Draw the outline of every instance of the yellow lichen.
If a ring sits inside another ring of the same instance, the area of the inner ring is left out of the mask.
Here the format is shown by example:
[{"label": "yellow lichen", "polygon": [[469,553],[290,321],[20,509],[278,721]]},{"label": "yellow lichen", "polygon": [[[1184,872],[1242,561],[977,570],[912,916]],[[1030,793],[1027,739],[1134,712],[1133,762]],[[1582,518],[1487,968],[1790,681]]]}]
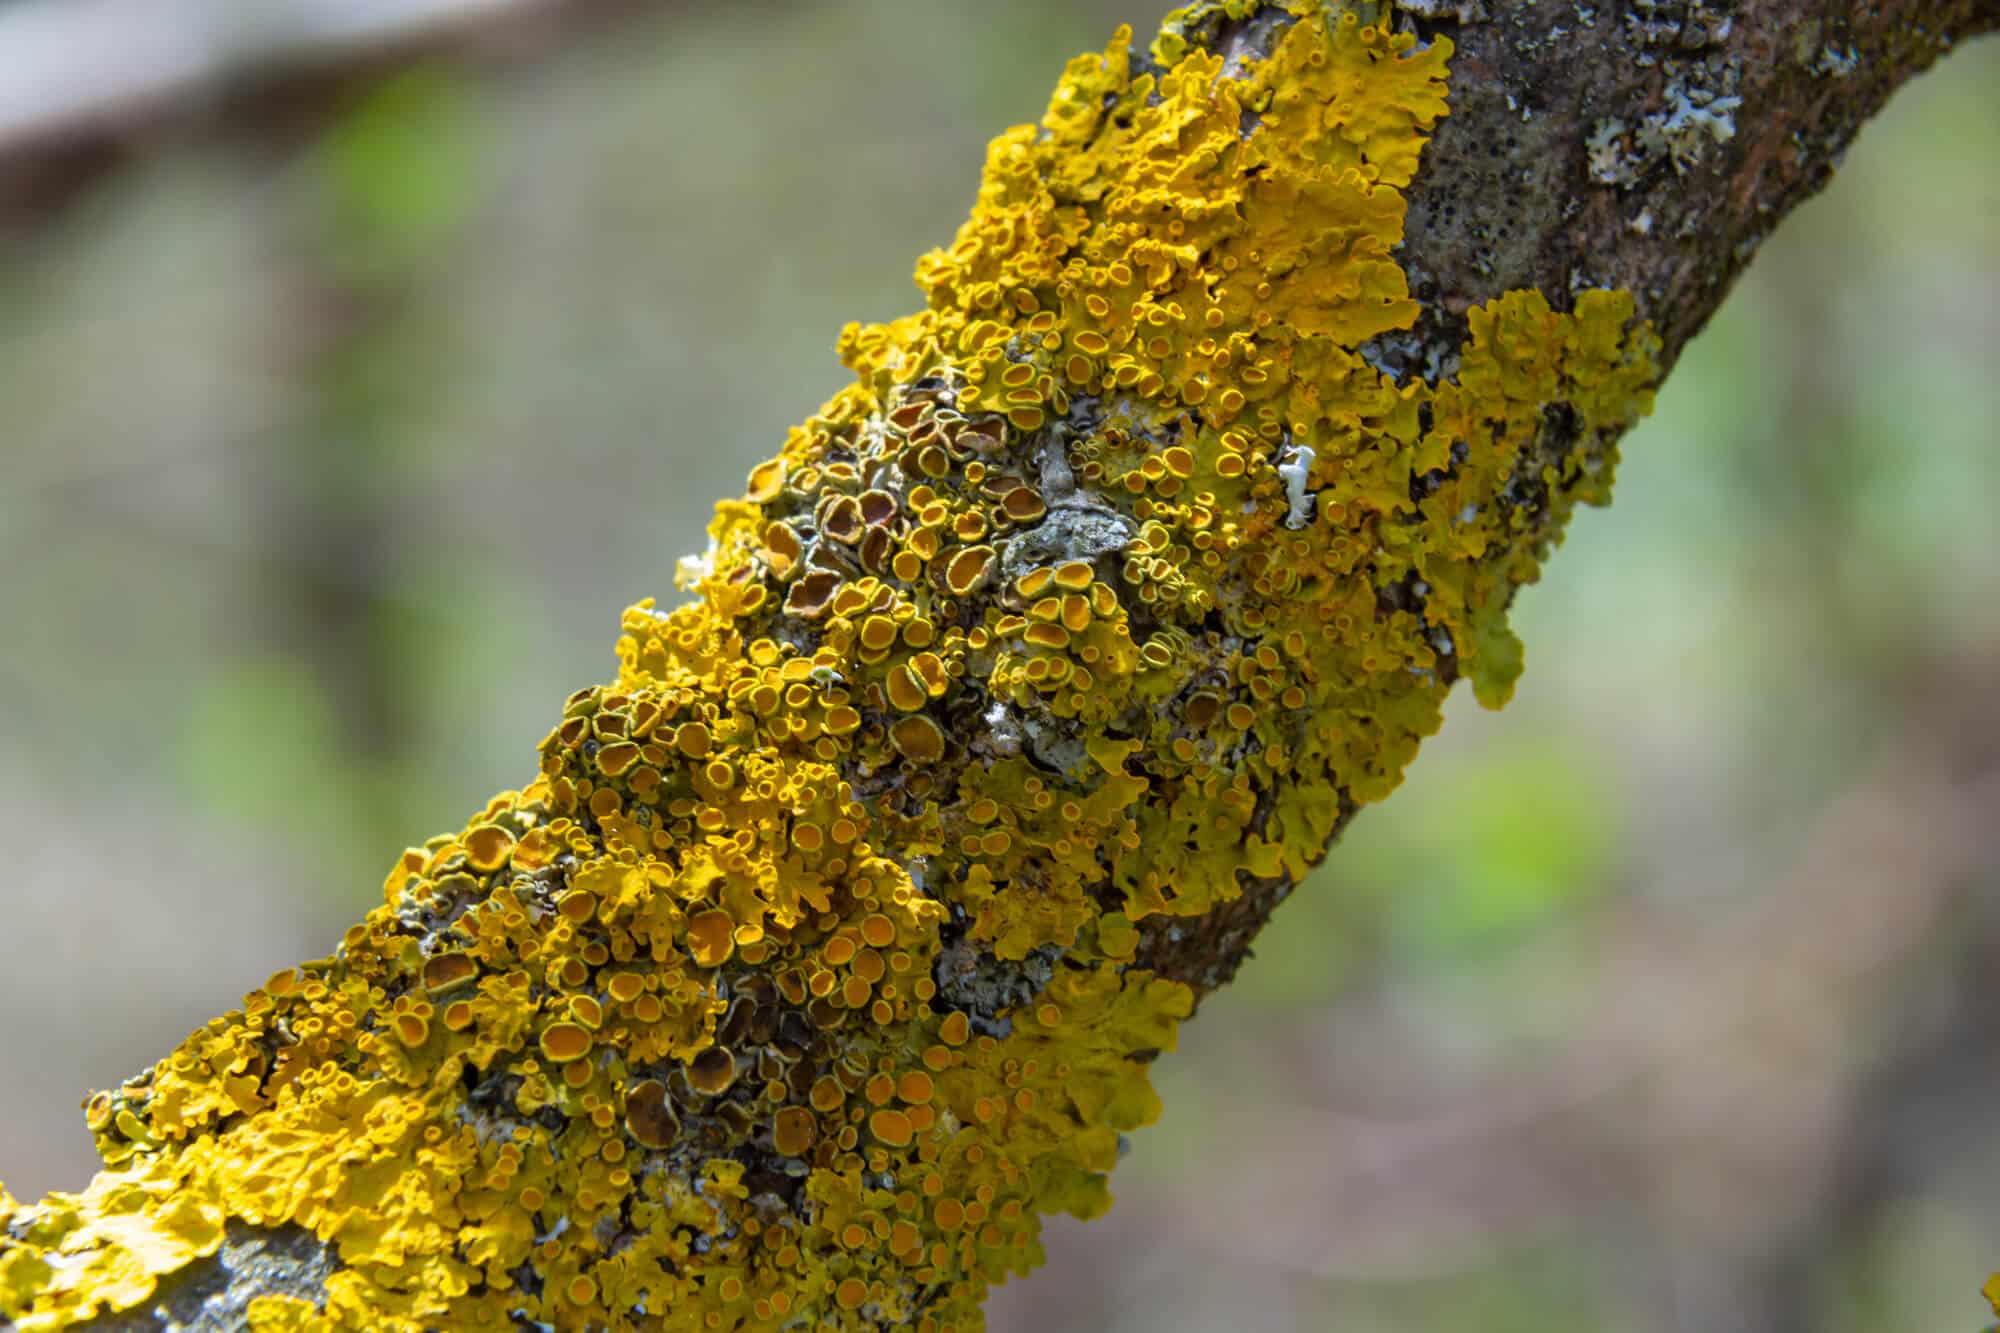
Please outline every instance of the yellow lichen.
[{"label": "yellow lichen", "polygon": [[1294,3],[1266,58],[1225,62],[1204,43],[1258,0],[1226,0],[1177,13],[1144,64],[1123,35],[1070,65],[1044,119],[993,142],[974,212],[952,245],[920,261],[924,311],[841,335],[854,378],[718,509],[696,599],[667,613],[646,601],[625,614],[617,680],[570,697],[528,788],[499,795],[463,831],[397,857],[377,908],[327,958],[281,973],[140,1077],[87,1104],[106,1168],[86,1191],[24,1208],[0,1193],[0,1317],[36,1330],[143,1303],[161,1277],[220,1246],[224,1221],[306,1227],[339,1259],[320,1304],[264,1296],[249,1312],[259,1329],[556,1327],[975,1331],[985,1288],[1038,1262],[1041,1215],[1101,1213],[1120,1137],[1158,1114],[1145,1069],[1193,1007],[1192,977],[1162,975],[1165,942],[1254,883],[1302,877],[1351,810],[1392,790],[1458,675],[1497,704],[1520,667],[1504,612],[1574,502],[1605,497],[1612,439],[1649,405],[1652,341],[1626,293],[1582,292],[1567,311],[1520,291],[1471,310],[1453,379],[1398,379],[1375,367],[1366,344],[1417,319],[1395,252],[1426,133],[1445,112],[1447,41],[1418,45],[1384,5]]}]

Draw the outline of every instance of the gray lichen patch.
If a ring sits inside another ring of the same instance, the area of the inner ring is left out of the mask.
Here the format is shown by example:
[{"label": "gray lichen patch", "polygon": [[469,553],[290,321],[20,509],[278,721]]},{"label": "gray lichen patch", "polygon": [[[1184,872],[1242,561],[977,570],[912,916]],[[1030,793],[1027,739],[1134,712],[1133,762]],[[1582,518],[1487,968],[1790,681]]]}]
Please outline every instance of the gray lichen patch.
[{"label": "gray lichen patch", "polygon": [[324,1283],[336,1266],[329,1246],[299,1226],[289,1225],[264,1229],[231,1219],[221,1249],[162,1280],[152,1300],[132,1310],[100,1316],[85,1326],[106,1333],[231,1333],[248,1327],[249,1303],[263,1295],[286,1295],[318,1303],[324,1298]]},{"label": "gray lichen patch", "polygon": [[1482,21],[1489,17],[1483,0],[1404,0],[1398,7],[1409,13],[1435,20],[1448,20],[1466,24]]},{"label": "gray lichen patch", "polygon": [[942,948],[934,968],[938,1003],[967,1013],[974,1030],[1001,1039],[1012,1032],[1011,1012],[1033,1002],[1049,983],[1061,951],[1051,946],[1040,947],[1018,960],[1001,959],[985,945],[961,937]]},{"label": "gray lichen patch", "polygon": [[1721,43],[1729,37],[1736,23],[1731,4],[1714,0],[1632,0],[1624,18],[1628,34],[1636,45],[1672,52],[1698,52]]}]

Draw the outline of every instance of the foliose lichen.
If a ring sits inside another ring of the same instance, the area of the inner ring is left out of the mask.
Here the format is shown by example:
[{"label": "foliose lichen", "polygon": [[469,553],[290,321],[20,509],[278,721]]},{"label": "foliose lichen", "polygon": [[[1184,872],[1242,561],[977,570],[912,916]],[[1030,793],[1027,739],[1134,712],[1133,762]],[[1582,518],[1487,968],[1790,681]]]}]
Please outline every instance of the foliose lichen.
[{"label": "foliose lichen", "polygon": [[[719,507],[686,604],[625,613],[616,681],[571,696],[529,782],[391,866],[382,902],[324,959],[282,971],[147,1072],[86,1103],[105,1168],[85,1191],[23,1206],[0,1194],[0,1316],[34,1331],[145,1304],[161,1277],[218,1248],[230,1222],[305,1227],[338,1254],[321,1301],[268,1293],[248,1306],[255,1328],[977,1329],[986,1287],[1038,1262],[1041,1215],[1101,1213],[1122,1137],[1158,1113],[1147,1073],[1197,996],[1139,961],[1142,934],[1163,918],[1198,925],[1254,885],[1303,877],[1349,810],[1392,790],[1460,675],[1497,707],[1521,666],[1505,612],[1575,503],[1606,498],[1613,439],[1650,405],[1654,343],[1625,292],[1583,291],[1566,311],[1525,290],[1474,309],[1452,379],[1394,378],[1357,350],[1418,317],[1395,253],[1426,134],[1446,112],[1448,40],[1420,44],[1386,5],[1225,0],[1177,11],[1147,57],[1124,34],[1070,63],[1042,120],[993,141],[975,209],[953,244],[919,262],[925,309],[888,325],[849,326],[839,351],[856,376]],[[1254,18],[1269,49],[1222,50]]]}]

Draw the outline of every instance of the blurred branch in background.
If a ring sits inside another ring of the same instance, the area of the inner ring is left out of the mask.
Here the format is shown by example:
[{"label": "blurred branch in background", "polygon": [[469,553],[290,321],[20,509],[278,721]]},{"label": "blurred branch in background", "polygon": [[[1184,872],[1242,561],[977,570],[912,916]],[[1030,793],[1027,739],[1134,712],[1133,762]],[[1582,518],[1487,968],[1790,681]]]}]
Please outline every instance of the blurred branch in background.
[{"label": "blurred branch in background", "polygon": [[641,6],[644,0],[284,0],[280,3],[245,3],[241,0],[16,0],[0,6],[0,221],[58,205],[133,153],[190,131],[301,135],[334,115],[344,96],[417,58],[491,61],[532,57],[589,25]]}]

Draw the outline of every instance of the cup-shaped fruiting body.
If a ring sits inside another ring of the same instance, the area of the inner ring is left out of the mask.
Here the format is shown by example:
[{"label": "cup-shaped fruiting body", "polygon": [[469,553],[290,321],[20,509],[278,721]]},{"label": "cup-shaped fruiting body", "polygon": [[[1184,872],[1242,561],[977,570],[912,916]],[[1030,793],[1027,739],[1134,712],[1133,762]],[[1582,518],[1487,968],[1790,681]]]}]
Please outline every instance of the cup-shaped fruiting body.
[{"label": "cup-shaped fruiting body", "polygon": [[1575,502],[1605,496],[1612,439],[1648,406],[1652,343],[1624,293],[1584,291],[1567,311],[1524,291],[1472,310],[1454,375],[1434,382],[1379,370],[1370,343],[1418,317],[1395,253],[1425,134],[1444,113],[1449,43],[1400,32],[1388,5],[1298,4],[1225,67],[1217,35],[1260,5],[1230,0],[1180,12],[1146,58],[1124,36],[1070,64],[1044,118],[992,143],[974,212],[952,245],[921,260],[922,312],[841,336],[854,377],[718,510],[689,603],[626,613],[617,680],[570,697],[530,783],[392,866],[383,902],[325,959],[284,972],[140,1077],[87,1106],[107,1168],[87,1191],[24,1208],[0,1196],[0,1315],[33,1330],[144,1302],[160,1277],[219,1246],[226,1221],[304,1226],[338,1259],[321,1299],[262,1297],[251,1318],[269,1328],[978,1329],[985,1288],[1038,1262],[1041,1215],[1101,1212],[1120,1137],[1157,1113],[1146,1072],[1196,998],[1145,946],[1165,921],[1192,938],[1251,883],[1302,877],[1350,811],[1392,789],[1459,675],[1497,704],[1520,666],[1504,613]]}]

